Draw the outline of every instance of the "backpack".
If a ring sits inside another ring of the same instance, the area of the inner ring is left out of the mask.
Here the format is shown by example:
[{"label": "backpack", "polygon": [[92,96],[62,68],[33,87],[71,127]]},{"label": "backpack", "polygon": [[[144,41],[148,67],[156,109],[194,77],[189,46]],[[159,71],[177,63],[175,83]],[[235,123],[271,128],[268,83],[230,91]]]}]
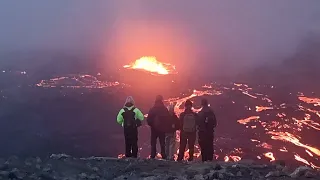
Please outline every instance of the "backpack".
[{"label": "backpack", "polygon": [[194,113],[189,113],[185,114],[185,115],[183,119],[183,126],[182,130],[185,132],[195,132],[196,130],[196,117]]},{"label": "backpack", "polygon": [[122,114],[124,120],[123,127],[128,128],[132,128],[137,126],[136,122],[134,108],[135,110],[134,106],[130,111],[128,108],[123,108],[124,112]]}]

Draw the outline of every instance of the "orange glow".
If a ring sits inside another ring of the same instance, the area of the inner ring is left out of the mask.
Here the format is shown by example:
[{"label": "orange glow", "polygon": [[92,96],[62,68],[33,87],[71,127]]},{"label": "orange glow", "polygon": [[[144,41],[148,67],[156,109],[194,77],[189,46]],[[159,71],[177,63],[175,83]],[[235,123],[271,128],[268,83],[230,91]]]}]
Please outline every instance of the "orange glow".
[{"label": "orange glow", "polygon": [[287,132],[269,132],[267,133],[272,135],[271,138],[276,140],[280,140],[290,142],[296,145],[304,148],[312,152],[318,156],[320,156],[320,150],[314,147],[309,146],[302,143],[301,143],[299,139],[293,135]]},{"label": "orange glow", "polygon": [[118,157],[118,159],[124,158],[125,156],[125,154],[119,154]]},{"label": "orange glow", "polygon": [[260,106],[256,106],[256,112],[262,112],[260,111],[270,110],[274,108],[272,107],[266,107]]},{"label": "orange glow", "polygon": [[262,147],[266,149],[272,149],[272,146],[267,143],[264,142],[264,143],[257,145],[257,147]]},{"label": "orange glow", "polygon": [[265,153],[264,156],[270,159],[270,162],[275,161],[275,158],[272,152],[267,152],[269,153]]},{"label": "orange glow", "polygon": [[260,117],[258,116],[253,116],[249,117],[245,119],[241,119],[237,121],[238,123],[246,125],[244,124],[246,124],[252,121],[256,121],[259,120]]},{"label": "orange glow", "polygon": [[132,64],[123,66],[124,68],[137,69],[138,69],[155,73],[162,75],[165,75],[171,73],[175,68],[176,67],[170,64],[160,63],[162,62],[157,61],[156,57],[150,56],[145,56],[138,59],[134,62]]},{"label": "orange glow", "polygon": [[306,152],[309,156],[313,157],[313,154],[307,150],[305,150]]},{"label": "orange glow", "polygon": [[294,155],[294,156],[296,160],[308,165],[310,165],[310,163],[309,162],[298,155]]},{"label": "orange glow", "polygon": [[278,150],[282,151],[280,152],[288,152],[288,150],[284,147]]},{"label": "orange glow", "polygon": [[226,162],[229,162],[230,160],[230,159],[235,162],[237,162],[241,160],[241,157],[239,156],[235,156],[231,155],[227,156],[227,154],[224,158],[225,163]]},{"label": "orange glow", "polygon": [[228,162],[229,161],[229,157],[227,156],[225,156],[224,159],[225,162]]},{"label": "orange glow", "polygon": [[101,81],[96,77],[91,75],[67,75],[69,76],[58,77],[47,80],[41,80],[41,82],[35,85],[39,87],[50,88],[60,87],[63,88],[71,88],[75,89],[84,88],[92,89],[97,88],[105,88],[112,87],[120,85],[120,83],[116,81],[117,82],[113,82]]},{"label": "orange glow", "polygon": [[299,101],[300,100],[304,102],[309,104],[313,104],[315,106],[320,106],[320,98],[313,98],[303,97],[299,97]]},{"label": "orange glow", "polygon": [[241,157],[237,156],[230,156],[231,159],[235,162],[237,162],[241,160]]}]

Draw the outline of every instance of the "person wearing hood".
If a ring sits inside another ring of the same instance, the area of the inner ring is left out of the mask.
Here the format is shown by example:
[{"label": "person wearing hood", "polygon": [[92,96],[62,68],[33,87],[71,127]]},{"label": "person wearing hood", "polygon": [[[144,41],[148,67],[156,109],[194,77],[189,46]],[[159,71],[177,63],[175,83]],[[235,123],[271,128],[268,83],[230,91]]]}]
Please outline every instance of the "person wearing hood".
[{"label": "person wearing hood", "polygon": [[135,103],[132,97],[130,95],[126,100],[124,106],[119,112],[117,116],[117,122],[122,126],[124,130],[125,144],[125,156],[128,157],[132,157],[137,158],[138,152],[138,128],[142,125],[141,121],[143,121],[144,117],[142,113],[139,109],[135,107]]},{"label": "person wearing hood", "polygon": [[184,154],[187,143],[188,144],[189,152],[189,156],[188,161],[192,161],[193,159],[194,151],[194,147],[196,139],[196,134],[198,119],[197,115],[192,109],[192,102],[188,99],[185,103],[185,110],[180,115],[180,121],[181,125],[180,130],[180,144],[178,157],[177,161],[182,161],[183,157],[184,159]]},{"label": "person wearing hood", "polygon": [[198,133],[199,143],[201,150],[202,161],[212,161],[213,159],[214,149],[213,145],[214,135],[214,128],[215,128],[217,124],[216,117],[212,109],[209,107],[207,99],[202,99],[201,104],[202,108],[200,112],[198,113],[199,121]]},{"label": "person wearing hood", "polygon": [[169,160],[174,160],[174,155],[176,151],[176,131],[179,130],[179,120],[177,116],[174,111],[174,105],[172,102],[168,107],[168,108],[170,115],[172,128],[166,133],[165,138],[165,152]]},{"label": "person wearing hood", "polygon": [[172,127],[170,115],[168,110],[164,104],[163,101],[163,97],[159,94],[156,98],[154,106],[151,108],[148,114],[147,121],[148,124],[151,128],[151,159],[155,158],[156,154],[156,149],[157,139],[159,139],[162,159],[166,159],[167,157],[166,153],[165,152],[165,134],[171,131]]}]

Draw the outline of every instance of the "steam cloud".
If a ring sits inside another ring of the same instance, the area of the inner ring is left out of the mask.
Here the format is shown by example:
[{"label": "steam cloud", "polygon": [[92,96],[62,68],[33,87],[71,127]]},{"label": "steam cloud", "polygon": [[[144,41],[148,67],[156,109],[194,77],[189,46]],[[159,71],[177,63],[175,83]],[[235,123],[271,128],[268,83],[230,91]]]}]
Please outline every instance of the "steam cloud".
[{"label": "steam cloud", "polygon": [[206,0],[200,1],[186,0],[166,1],[130,0],[98,1],[72,0],[68,1],[60,0],[45,2],[41,0],[18,1],[4,0],[0,2],[0,47],[2,52],[21,50],[54,50],[102,53],[117,59],[118,64],[124,64],[141,56],[155,55],[161,60],[170,62],[182,68],[196,64],[201,68],[210,67],[217,71],[223,67],[228,67],[230,71],[235,67],[245,67],[283,58],[291,54],[295,51],[298,44],[309,32],[319,32],[320,2],[316,0],[312,1],[287,0],[281,1],[258,1],[250,0],[238,2],[234,1],[216,1]]}]

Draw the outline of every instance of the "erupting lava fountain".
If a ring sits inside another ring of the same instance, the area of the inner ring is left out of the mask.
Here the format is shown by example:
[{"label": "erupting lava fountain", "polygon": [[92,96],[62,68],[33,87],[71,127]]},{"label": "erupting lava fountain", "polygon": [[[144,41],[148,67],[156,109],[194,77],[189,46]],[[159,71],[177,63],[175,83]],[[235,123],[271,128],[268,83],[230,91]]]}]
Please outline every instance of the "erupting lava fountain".
[{"label": "erupting lava fountain", "polygon": [[177,73],[175,68],[176,67],[172,65],[167,63],[162,63],[158,61],[157,61],[156,57],[152,56],[144,56],[129,65],[122,66],[125,68],[130,69],[142,70],[145,71],[150,72],[154,75],[162,75],[175,74]]},{"label": "erupting lava fountain", "polygon": [[178,73],[175,66],[171,64],[159,62],[154,56],[143,56],[132,63],[128,65],[122,67],[126,70],[121,73],[121,81],[125,82],[134,86],[139,89],[140,92],[144,91],[158,93],[164,94],[162,93],[166,92],[171,91],[175,89],[176,79],[176,74]]}]

